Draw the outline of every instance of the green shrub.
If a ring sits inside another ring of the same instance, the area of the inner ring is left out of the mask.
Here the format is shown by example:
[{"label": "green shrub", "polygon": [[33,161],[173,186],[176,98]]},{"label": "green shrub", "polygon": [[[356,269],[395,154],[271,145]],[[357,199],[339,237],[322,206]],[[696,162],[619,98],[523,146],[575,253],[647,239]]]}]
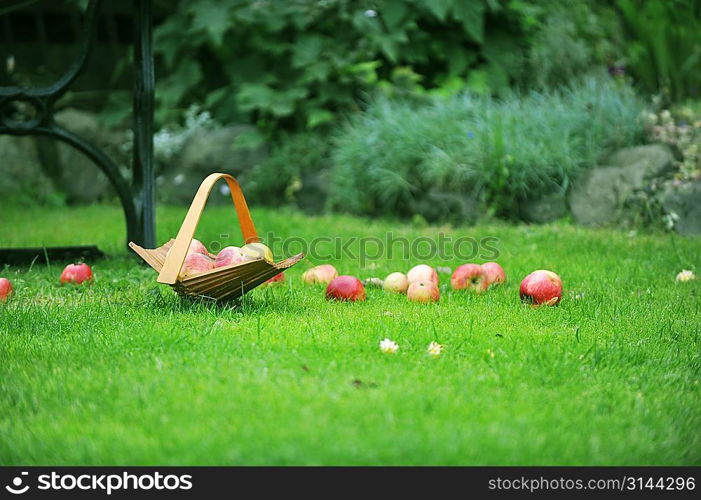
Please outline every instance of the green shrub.
[{"label": "green shrub", "polygon": [[220,0],[182,0],[155,32],[155,49],[162,77],[158,80],[158,117],[163,123],[178,118],[189,102],[202,102],[222,124],[233,121],[257,124],[265,132],[314,129],[331,124],[341,112],[357,109],[359,100],[367,92],[382,88],[390,92],[408,75],[424,89],[442,89],[452,92],[467,88],[485,91],[507,90],[510,84],[520,82],[525,72],[525,42],[523,27],[529,9],[492,0],[446,0],[426,2],[422,0],[292,0],[285,1]]},{"label": "green shrub", "polygon": [[533,4],[535,22],[528,31],[529,46],[528,59],[531,77],[527,83],[534,88],[545,89],[566,84],[596,69],[616,66],[621,63],[623,56],[623,39],[620,20],[615,11],[605,2],[598,0],[542,0]]},{"label": "green shrub", "polygon": [[404,101],[378,100],[365,113],[353,118],[336,140],[329,207],[358,214],[408,217],[418,213],[429,220],[446,219],[469,220],[484,212],[481,205],[486,204],[494,215],[512,218],[518,216],[518,206],[524,200],[567,189],[571,179],[581,170],[593,166],[608,150],[636,143],[642,139],[643,125],[640,117],[645,105],[627,86],[610,80],[592,78],[563,90],[512,96],[500,100],[468,94],[446,99],[436,98],[428,105],[418,105]]},{"label": "green shrub", "polygon": [[313,133],[301,133],[284,137],[272,150],[269,159],[253,168],[244,179],[246,194],[258,203],[270,205],[293,205],[306,211],[319,213],[323,209],[328,195],[328,173],[330,169],[330,143],[327,137]]},{"label": "green shrub", "polygon": [[685,98],[701,96],[701,6],[701,0],[618,0],[617,4],[627,30],[630,40],[627,46],[627,57],[630,68],[637,81],[644,90],[651,93],[660,92],[675,102]]}]

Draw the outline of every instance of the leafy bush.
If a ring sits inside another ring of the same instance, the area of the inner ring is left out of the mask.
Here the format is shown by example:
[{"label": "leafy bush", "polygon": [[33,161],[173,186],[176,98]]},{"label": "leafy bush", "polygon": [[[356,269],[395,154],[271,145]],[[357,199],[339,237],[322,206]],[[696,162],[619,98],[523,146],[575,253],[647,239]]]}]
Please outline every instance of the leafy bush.
[{"label": "leafy bush", "polygon": [[504,3],[492,0],[446,0],[426,2],[419,0],[291,0],[287,1],[239,0],[189,0],[181,3],[155,32],[155,48],[164,78],[159,79],[158,105],[159,119],[166,122],[176,118],[190,102],[202,102],[218,121],[255,123],[264,131],[315,129],[331,123],[340,111],[357,109],[358,100],[367,92],[380,88],[390,91],[407,77],[427,89],[438,88],[452,92],[467,88],[484,91],[507,90],[510,84],[521,81],[525,71],[523,26],[528,13],[517,1]]},{"label": "leafy bush", "polygon": [[701,103],[697,103],[698,110],[691,105],[680,106],[672,110],[663,110],[658,113],[649,113],[646,117],[646,129],[651,141],[664,143],[670,146],[677,155],[675,178],[680,181],[695,181],[701,179]]},{"label": "leafy bush", "polygon": [[618,0],[617,4],[630,38],[627,57],[632,72],[645,90],[652,93],[662,90],[671,100],[678,101],[686,97],[697,97],[701,96],[701,20],[701,0]]},{"label": "leafy bush", "polygon": [[328,195],[328,173],[330,169],[330,143],[327,137],[314,133],[301,133],[285,137],[279,144],[274,147],[268,160],[256,166],[247,174],[244,182],[247,194],[258,203],[270,205],[294,205],[304,210],[317,213],[323,209]]},{"label": "leafy bush", "polygon": [[605,2],[598,0],[543,0],[532,5],[534,22],[528,31],[530,47],[528,53],[529,67],[534,70],[528,84],[534,88],[545,89],[566,84],[598,68],[616,68],[622,63],[623,53],[623,40],[620,21],[615,11]]},{"label": "leafy bush", "polygon": [[520,201],[567,189],[571,178],[581,170],[595,165],[607,150],[637,143],[643,136],[643,122],[639,119],[645,107],[629,88],[611,80],[589,79],[563,90],[511,96],[500,100],[468,94],[446,99],[436,98],[428,105],[417,105],[403,101],[379,100],[371,105],[367,112],[354,118],[337,138],[329,204],[331,208],[358,214],[411,216],[418,213],[430,220],[447,219],[469,220],[480,214],[480,205],[485,204],[498,216],[517,217]]}]

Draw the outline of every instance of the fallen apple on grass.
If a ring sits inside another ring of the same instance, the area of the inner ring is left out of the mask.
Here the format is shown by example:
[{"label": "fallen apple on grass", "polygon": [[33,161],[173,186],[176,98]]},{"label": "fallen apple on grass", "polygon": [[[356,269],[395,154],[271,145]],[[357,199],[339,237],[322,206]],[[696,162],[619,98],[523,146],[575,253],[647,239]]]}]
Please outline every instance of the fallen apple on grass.
[{"label": "fallen apple on grass", "polygon": [[413,267],[407,274],[407,279],[410,284],[416,281],[433,282],[437,286],[439,282],[438,275],[435,269],[425,264],[421,264]]},{"label": "fallen apple on grass", "polygon": [[440,297],[440,293],[437,285],[431,281],[415,281],[408,285],[407,294],[408,301],[425,303],[438,301]]},{"label": "fallen apple on grass", "polygon": [[249,243],[241,247],[241,252],[247,260],[256,260],[263,259],[268,262],[272,263],[274,258],[272,252],[269,247],[259,242],[255,242],[253,243]]},{"label": "fallen apple on grass", "polygon": [[13,291],[12,283],[6,278],[0,278],[0,302],[6,302],[10,297]]},{"label": "fallen apple on grass", "polygon": [[327,286],[325,295],[327,300],[348,301],[364,301],[366,298],[366,291],[361,281],[357,277],[346,275],[335,277]]},{"label": "fallen apple on grass", "polygon": [[451,287],[455,290],[467,290],[479,293],[485,291],[488,287],[489,283],[482,266],[476,264],[468,263],[457,267],[451,277]]},{"label": "fallen apple on grass", "polygon": [[521,282],[519,291],[520,297],[523,302],[537,306],[540,305],[546,305],[553,306],[558,304],[562,298],[563,286],[561,278],[554,272],[547,270],[537,270],[526,276]]},{"label": "fallen apple on grass", "polygon": [[506,276],[504,270],[501,265],[495,262],[487,262],[481,266],[484,273],[486,277],[488,286],[494,284],[501,284],[506,282]]},{"label": "fallen apple on grass", "polygon": [[276,284],[280,284],[284,283],[285,279],[285,276],[283,272],[281,272],[264,282],[266,283],[263,284],[271,284],[269,285]]},{"label": "fallen apple on grass", "polygon": [[238,264],[248,261],[244,255],[239,247],[233,246],[228,246],[220,250],[216,257],[214,264],[214,267],[221,267]]},{"label": "fallen apple on grass", "polygon": [[181,271],[181,276],[189,276],[201,273],[213,269],[215,264],[213,259],[207,255],[198,253],[189,253],[185,259]]},{"label": "fallen apple on grass", "polygon": [[406,293],[409,286],[409,282],[407,277],[404,273],[398,272],[393,272],[385,278],[383,287],[385,291],[389,291],[402,294]]},{"label": "fallen apple on grass", "polygon": [[302,279],[305,284],[328,284],[335,278],[338,276],[338,272],[334,266],[329,264],[322,264],[309,269],[302,274]]},{"label": "fallen apple on grass", "polygon": [[69,284],[76,284],[91,283],[93,279],[93,274],[90,266],[84,263],[80,263],[76,264],[70,264],[65,267],[60,276],[60,285]]}]

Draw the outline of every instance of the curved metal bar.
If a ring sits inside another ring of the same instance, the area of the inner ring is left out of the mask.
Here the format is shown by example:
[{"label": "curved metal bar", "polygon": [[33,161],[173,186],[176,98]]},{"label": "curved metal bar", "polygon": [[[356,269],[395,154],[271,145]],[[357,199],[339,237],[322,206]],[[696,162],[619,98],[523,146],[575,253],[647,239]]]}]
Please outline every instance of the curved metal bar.
[{"label": "curved metal bar", "polygon": [[[132,186],[128,183],[112,160],[92,144],[54,122],[54,104],[75,80],[85,65],[92,46],[95,20],[102,0],[89,0],[82,29],[83,39],[80,52],[67,72],[53,84],[43,87],[0,87],[0,134],[22,135],[41,135],[56,138],[79,150],[94,162],[105,174],[116,190],[122,205],[127,225],[127,242],[132,241],[147,247],[155,247],[154,176],[152,161],[153,153],[153,119],[154,77],[152,47],[151,0],[133,0],[136,11],[134,53],[136,76],[134,88],[134,149]],[[22,101],[34,108],[36,115],[26,120],[17,120],[7,112],[10,104]]]},{"label": "curved metal bar", "polygon": [[[85,139],[56,124],[48,126],[35,127],[30,133],[34,135],[53,137],[71,146],[84,154],[98,166],[108,178],[115,189],[122,205],[127,229],[127,241],[138,241],[142,239],[138,233],[139,219],[131,189],[114,162],[104,153]],[[29,135],[24,132],[0,128],[0,133],[6,133],[12,135]]]},{"label": "curved metal bar", "polygon": [[[92,47],[92,40],[94,33],[94,27],[96,15],[99,9],[102,0],[90,0],[85,13],[85,21],[82,28],[82,45],[79,53],[66,73],[55,82],[49,86],[31,88],[12,86],[0,88],[0,95],[14,99],[44,98],[51,104],[64,94],[70,85],[75,81],[86,62]],[[48,110],[51,106],[46,106]]]}]

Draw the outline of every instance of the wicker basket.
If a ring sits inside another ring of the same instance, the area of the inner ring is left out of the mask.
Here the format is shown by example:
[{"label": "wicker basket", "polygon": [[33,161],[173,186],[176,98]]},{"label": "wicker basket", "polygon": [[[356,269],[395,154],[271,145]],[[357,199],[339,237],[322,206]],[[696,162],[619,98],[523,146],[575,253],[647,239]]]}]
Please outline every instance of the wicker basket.
[{"label": "wicker basket", "polygon": [[157,281],[171,286],[181,296],[207,298],[217,300],[228,300],[237,298],[281,272],[297,263],[305,255],[299,254],[276,263],[266,261],[262,258],[239,264],[221,267],[184,277],[180,273],[197,225],[211,191],[217,181],[223,179],[227,182],[238,217],[240,227],[245,242],[250,243],[259,241],[249,210],[239,184],[230,174],[216,173],[208,176],[200,185],[176,238],[155,249],[145,249],[132,242],[128,244],[143,260],[159,273]]}]

